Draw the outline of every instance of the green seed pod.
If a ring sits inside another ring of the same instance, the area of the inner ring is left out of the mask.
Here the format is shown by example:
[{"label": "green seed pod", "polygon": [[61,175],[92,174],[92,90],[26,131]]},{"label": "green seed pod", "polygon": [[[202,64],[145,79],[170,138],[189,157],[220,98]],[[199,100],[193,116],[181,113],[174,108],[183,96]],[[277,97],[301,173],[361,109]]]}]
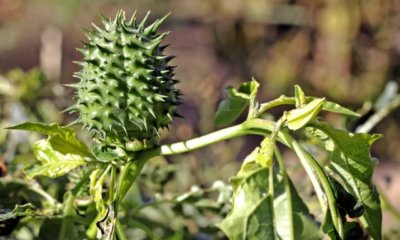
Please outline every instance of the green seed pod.
[{"label": "green seed pod", "polygon": [[[114,19],[103,19],[104,30],[94,25],[95,29],[87,32],[88,41],[84,43],[84,48],[78,50],[83,56],[83,60],[77,63],[83,68],[76,75],[80,82],[72,86],[77,89],[76,104],[69,108],[69,112],[78,112],[80,115],[76,122],[83,124],[93,137],[97,139],[104,145],[119,145],[125,148],[127,143],[138,142],[155,143],[159,136],[159,129],[168,127],[174,116],[180,116],[175,112],[175,108],[179,103],[180,92],[173,87],[178,82],[174,77],[174,67],[169,65],[169,61],[174,57],[164,55],[163,51],[166,47],[159,45],[168,33],[156,33],[166,16],[145,27],[148,15],[138,24],[134,13],[130,20],[126,19],[124,11],[119,11]],[[152,145],[146,143],[143,148]],[[141,150],[141,147],[135,147],[135,150]]]}]

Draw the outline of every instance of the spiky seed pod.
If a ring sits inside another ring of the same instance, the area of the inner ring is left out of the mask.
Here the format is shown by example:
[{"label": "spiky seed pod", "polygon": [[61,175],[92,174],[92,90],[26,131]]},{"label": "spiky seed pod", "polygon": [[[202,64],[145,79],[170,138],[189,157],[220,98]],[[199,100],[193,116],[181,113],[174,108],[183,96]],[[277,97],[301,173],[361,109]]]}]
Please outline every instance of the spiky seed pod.
[{"label": "spiky seed pod", "polygon": [[[78,50],[83,56],[83,60],[77,63],[83,68],[74,75],[81,81],[73,86],[77,91],[76,95],[77,103],[69,108],[69,112],[79,112],[80,116],[76,122],[82,123],[92,136],[99,140],[104,145],[134,146],[133,150],[140,150],[144,145],[155,142],[159,135],[159,129],[167,127],[176,114],[175,108],[179,103],[179,91],[173,87],[178,81],[174,78],[173,67],[168,64],[173,57],[164,55],[163,51],[166,47],[159,45],[168,33],[156,33],[166,16],[146,26],[146,20],[149,14],[138,24],[134,13],[130,20],[126,19],[124,11],[119,11],[114,19],[103,18],[104,30],[94,25],[94,29],[86,33],[88,41],[84,43],[84,48]],[[141,146],[136,145],[139,143],[146,143]]]}]

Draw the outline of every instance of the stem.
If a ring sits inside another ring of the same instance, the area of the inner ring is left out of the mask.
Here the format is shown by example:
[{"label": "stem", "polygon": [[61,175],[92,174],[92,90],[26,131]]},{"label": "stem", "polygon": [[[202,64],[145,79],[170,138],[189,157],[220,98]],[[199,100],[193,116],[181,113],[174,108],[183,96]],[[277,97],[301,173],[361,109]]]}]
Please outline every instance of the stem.
[{"label": "stem", "polygon": [[108,204],[110,204],[114,201],[115,197],[115,188],[116,172],[116,167],[114,164],[111,169],[111,174],[109,188]]},{"label": "stem", "polygon": [[118,240],[127,240],[127,238],[124,232],[121,224],[118,218],[116,220],[116,235]]},{"label": "stem", "polygon": [[265,135],[273,131],[275,127],[275,123],[269,120],[257,119],[252,119],[246,121],[241,124],[216,131],[212,133],[199,137],[185,141],[156,147],[155,148],[146,150],[140,153],[136,156],[132,156],[133,160],[129,162],[124,166],[119,178],[116,200],[117,204],[121,201],[139,174],[144,165],[150,158],[161,155],[173,155],[187,152],[221,141],[248,134]]},{"label": "stem", "polygon": [[219,130],[209,134],[199,137],[185,141],[180,142],[167,145],[163,145],[155,148],[144,151],[139,154],[134,161],[145,161],[153,157],[161,155],[173,155],[192,151],[211,144],[236,137],[251,134],[261,135],[265,135],[273,131],[275,127],[275,123],[271,121],[267,120],[259,119],[252,119],[244,122],[238,125]]},{"label": "stem", "polygon": [[302,148],[298,142],[293,139],[290,135],[285,132],[281,131],[279,135],[280,135],[281,139],[285,141],[291,149],[295,152],[310,178],[314,188],[315,189],[323,211],[325,209],[330,210],[332,221],[338,233],[342,237],[344,233],[343,224],[342,224],[339,212],[336,206],[336,198],[329,181],[328,178],[322,168],[314,158],[306,151]]},{"label": "stem", "polygon": [[386,105],[369,118],[364,124],[357,127],[356,132],[361,133],[367,133],[371,131],[374,127],[395,109],[400,106],[400,96],[395,97],[390,103]]},{"label": "stem", "polygon": [[68,194],[66,199],[65,204],[63,211],[64,218],[63,218],[61,226],[60,233],[58,239],[60,240],[69,239],[69,235],[68,231],[70,231],[73,226],[74,223],[73,216],[75,216],[75,211],[73,206],[75,201],[76,196],[82,187],[87,182],[92,171],[92,167],[91,169],[90,167],[81,179]]},{"label": "stem", "polygon": [[282,95],[278,98],[273,100],[266,103],[260,105],[260,108],[255,117],[259,117],[260,116],[265,112],[270,109],[277,106],[284,105],[293,105],[297,102],[296,101],[294,97],[288,97],[284,95]]}]

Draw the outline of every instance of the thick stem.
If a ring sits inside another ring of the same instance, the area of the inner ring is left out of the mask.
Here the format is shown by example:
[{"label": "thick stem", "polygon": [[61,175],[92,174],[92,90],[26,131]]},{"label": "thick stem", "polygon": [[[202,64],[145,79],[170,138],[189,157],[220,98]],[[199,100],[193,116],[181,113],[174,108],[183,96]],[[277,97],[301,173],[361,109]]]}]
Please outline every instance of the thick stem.
[{"label": "thick stem", "polygon": [[173,155],[188,152],[221,141],[248,134],[265,135],[273,131],[275,127],[275,123],[271,121],[260,119],[252,119],[246,121],[241,124],[216,131],[212,133],[196,138],[180,142],[167,145],[163,145],[152,149],[146,150],[136,156],[132,156],[133,160],[124,166],[119,178],[117,194],[117,204],[122,200],[130,187],[136,179],[144,165],[150,158],[161,155]]},{"label": "thick stem", "polygon": [[156,156],[163,155],[173,155],[192,151],[206,146],[217,142],[225,140],[244,135],[252,134],[259,135],[265,135],[273,131],[275,126],[274,122],[268,120],[258,119],[253,119],[245,121],[241,124],[223,129],[214,132],[203,136],[185,141],[180,142],[167,145],[163,145],[155,148],[144,151],[135,158],[142,161]]}]

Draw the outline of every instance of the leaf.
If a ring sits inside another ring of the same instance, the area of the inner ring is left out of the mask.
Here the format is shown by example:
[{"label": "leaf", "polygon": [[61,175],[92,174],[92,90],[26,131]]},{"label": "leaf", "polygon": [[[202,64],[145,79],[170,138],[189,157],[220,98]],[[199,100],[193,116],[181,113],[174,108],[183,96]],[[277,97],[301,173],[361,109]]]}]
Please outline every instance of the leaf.
[{"label": "leaf", "polygon": [[297,130],[301,128],[311,121],[315,119],[321,109],[323,104],[325,100],[324,98],[318,98],[313,100],[309,103],[308,104],[301,108],[294,109],[288,112],[286,118],[286,123],[289,129],[292,130]]},{"label": "leaf", "polygon": [[103,146],[99,146],[94,148],[93,148],[92,152],[96,159],[102,162],[110,162],[114,160],[121,159],[125,159],[127,158],[127,154],[126,153],[122,148],[118,147]]},{"label": "leaf", "polygon": [[24,130],[36,132],[49,136],[49,142],[54,150],[59,152],[63,154],[70,154],[79,155],[83,157],[93,157],[89,150],[87,146],[81,141],[76,138],[74,130],[66,127],[61,127],[57,124],[54,123],[50,124],[35,123],[27,122],[18,125],[6,128],[7,129],[20,130]]},{"label": "leaf", "polygon": [[0,216],[0,224],[1,226],[1,222],[4,221],[14,218],[18,217],[31,216],[35,215],[35,208],[32,204],[28,203],[29,204],[17,205],[15,206],[13,210],[8,211],[4,209],[1,209]]},{"label": "leaf", "polygon": [[256,162],[262,167],[270,167],[272,166],[273,156],[273,151],[275,147],[275,141],[272,140],[270,136],[266,136],[262,142],[261,143],[261,147],[257,156],[256,157]]},{"label": "leaf", "polygon": [[356,117],[360,117],[361,116],[360,114],[353,111],[338,104],[334,102],[329,101],[325,101],[322,106],[322,110],[325,111],[331,112],[338,113],[342,114]]},{"label": "leaf", "polygon": [[90,176],[90,180],[89,191],[94,202],[95,202],[97,211],[99,213],[103,213],[105,210],[105,202],[103,199],[103,186],[109,171],[110,171],[111,165],[108,165],[103,168],[99,168],[93,171],[91,175]]},{"label": "leaf", "polygon": [[53,178],[58,177],[64,175],[73,169],[82,165],[86,164],[86,162],[81,155],[69,154],[63,154],[59,152],[54,150],[48,140],[40,140],[35,142],[33,146],[33,152],[36,157],[41,163],[41,165],[35,165],[25,170],[26,174],[31,178],[41,175],[47,176]]},{"label": "leaf", "polygon": [[249,104],[253,104],[256,96],[259,85],[253,78],[252,81],[244,83],[240,85],[238,90],[232,87],[226,88],[227,99],[223,100],[219,105],[216,113],[215,120],[215,125],[220,126],[228,125],[232,123],[236,120]]},{"label": "leaf", "polygon": [[250,172],[246,172],[241,176],[234,177],[231,181],[233,185],[234,189],[232,200],[232,208],[229,214],[222,222],[217,225],[231,240],[254,239],[277,239],[274,227],[272,197],[269,193],[268,184],[269,172],[268,168],[258,168],[257,170]]},{"label": "leaf", "polygon": [[300,86],[299,85],[296,85],[294,86],[295,90],[295,94],[296,108],[300,108],[303,107],[306,102],[305,95]]},{"label": "leaf", "polygon": [[298,194],[289,176],[285,182],[284,176],[280,175],[276,175],[274,195],[274,212],[276,231],[281,239],[307,239],[311,240],[316,239],[322,239],[323,235],[318,225],[311,216],[307,207]]},{"label": "leaf", "polygon": [[328,167],[341,181],[348,192],[357,197],[364,207],[364,212],[360,218],[362,225],[366,228],[373,239],[381,240],[381,225],[382,217],[379,198],[379,195],[372,183],[372,175],[377,162],[370,155],[370,148],[373,142],[380,138],[382,135],[372,135],[361,133],[355,134],[340,130],[335,129],[327,124],[320,123],[316,123],[311,126],[322,131],[333,141],[333,149],[326,149],[331,152],[331,161]]}]

